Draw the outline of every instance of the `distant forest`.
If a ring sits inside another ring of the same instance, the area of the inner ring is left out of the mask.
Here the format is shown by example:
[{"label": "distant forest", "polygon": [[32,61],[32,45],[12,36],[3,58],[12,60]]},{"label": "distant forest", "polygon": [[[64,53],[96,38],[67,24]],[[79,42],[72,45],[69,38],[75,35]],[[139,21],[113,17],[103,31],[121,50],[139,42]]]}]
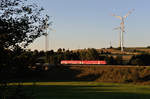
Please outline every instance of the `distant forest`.
[{"label": "distant forest", "polygon": [[146,66],[150,65],[150,60],[149,62],[150,56],[150,54],[146,54],[134,55],[128,61],[124,61],[122,55],[118,55],[115,57],[109,52],[99,51],[93,48],[91,48],[80,50],[67,50],[59,48],[56,52],[52,50],[46,52],[42,51],[34,50],[36,51],[24,50],[19,47],[17,49],[17,47],[12,51],[13,50],[4,49],[2,50],[1,48],[0,57],[0,62],[1,66],[6,67],[4,68],[9,68],[10,71],[12,69],[10,68],[17,70],[17,68],[20,69],[24,70],[26,68],[27,70],[29,66],[35,66],[36,63],[47,63],[51,64],[56,65],[60,64],[60,61],[63,60],[104,60],[106,61],[108,65],[133,65]]}]

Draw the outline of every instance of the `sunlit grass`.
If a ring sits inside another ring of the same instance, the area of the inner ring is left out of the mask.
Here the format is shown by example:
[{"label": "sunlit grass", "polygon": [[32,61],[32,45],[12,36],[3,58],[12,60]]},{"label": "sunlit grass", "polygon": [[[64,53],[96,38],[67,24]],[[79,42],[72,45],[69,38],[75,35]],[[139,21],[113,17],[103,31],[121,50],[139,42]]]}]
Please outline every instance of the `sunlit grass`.
[{"label": "sunlit grass", "polygon": [[73,82],[70,81],[68,82],[31,82],[17,83],[10,83],[7,85],[19,85],[19,84],[27,86],[34,85],[40,86],[44,85],[42,86],[47,85],[47,86],[50,85],[67,85],[80,86],[85,85],[90,86],[103,85],[109,85],[107,86],[111,85],[118,86],[116,85],[121,86],[136,86],[138,85],[131,84],[127,84],[113,83],[107,83],[93,82],[77,82],[71,81]]}]

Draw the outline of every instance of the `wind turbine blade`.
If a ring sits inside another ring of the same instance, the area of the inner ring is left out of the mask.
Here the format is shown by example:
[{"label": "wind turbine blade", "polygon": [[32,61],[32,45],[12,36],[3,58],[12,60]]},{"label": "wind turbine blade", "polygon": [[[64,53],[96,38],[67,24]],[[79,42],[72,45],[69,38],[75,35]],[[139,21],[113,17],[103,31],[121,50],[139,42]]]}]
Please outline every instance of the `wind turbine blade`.
[{"label": "wind turbine blade", "polygon": [[135,10],[133,9],[127,13],[124,17],[125,18],[126,18]]},{"label": "wind turbine blade", "polygon": [[120,19],[121,21],[122,19],[122,17],[121,16],[117,16],[114,14],[111,15],[113,16]]}]

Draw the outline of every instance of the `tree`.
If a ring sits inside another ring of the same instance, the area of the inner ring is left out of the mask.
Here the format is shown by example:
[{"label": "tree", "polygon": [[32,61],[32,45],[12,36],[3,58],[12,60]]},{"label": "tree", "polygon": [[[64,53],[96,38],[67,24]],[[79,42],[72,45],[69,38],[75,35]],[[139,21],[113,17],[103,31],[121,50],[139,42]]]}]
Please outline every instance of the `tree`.
[{"label": "tree", "polygon": [[[0,79],[2,80],[6,80],[6,83],[0,82],[0,95],[4,96],[1,98],[4,99],[7,91],[7,89],[5,93],[6,86],[7,88],[7,81],[12,75],[14,71],[19,71],[19,73],[17,75],[23,74],[22,69],[23,71],[27,69],[28,69],[29,64],[34,62],[33,57],[31,52],[27,52],[27,54],[23,49],[22,51],[22,47],[26,47],[27,46],[31,43],[37,38],[43,35],[46,35],[46,30],[51,23],[50,21],[49,23],[49,16],[42,13],[43,9],[35,4],[29,4],[27,1],[29,0],[0,0],[0,75],[1,75]],[[24,99],[25,97],[21,95],[20,96],[18,95],[20,97],[10,98],[13,99]],[[4,87],[2,86],[4,83]],[[1,93],[1,89],[2,87],[2,91]],[[25,99],[29,99],[31,98],[27,98]],[[2,77],[3,75],[3,79]]]},{"label": "tree", "polygon": [[99,56],[99,54],[96,49],[92,48],[88,48],[86,55],[86,59],[89,60],[97,60]]},{"label": "tree", "polygon": [[41,36],[46,34],[45,31],[51,23],[52,22],[48,23],[49,17],[50,16],[44,15],[42,14],[43,8],[39,7],[35,4],[29,4],[28,5],[27,0],[0,0],[0,46],[4,48],[9,48],[13,49],[16,45],[17,46],[25,47],[31,43],[37,38]]},{"label": "tree", "polygon": [[113,57],[113,56],[108,57],[110,56],[106,56],[105,59],[107,62],[107,64],[111,65],[115,65],[116,63],[116,61]]},{"label": "tree", "polygon": [[144,65],[143,61],[141,59],[135,58],[137,59],[133,59],[131,62],[132,65]]},{"label": "tree", "polygon": [[[26,61],[27,61],[28,58],[27,57],[32,55],[21,54],[24,53],[24,50],[22,50],[22,47],[25,47],[31,43],[37,38],[43,35],[46,35],[46,30],[51,23],[50,21],[49,23],[49,16],[42,13],[43,9],[35,4],[29,4],[27,1],[29,0],[0,0],[0,65],[1,69],[0,71],[4,71],[2,69],[7,67],[11,68],[9,67],[15,68],[12,66],[16,66],[24,65],[23,67],[28,65]],[[11,55],[10,51],[8,54],[8,50],[13,51]],[[19,65],[18,61],[21,61]],[[9,69],[5,71],[12,70],[10,69]],[[14,62],[15,60],[16,62],[16,63]]]},{"label": "tree", "polygon": [[123,63],[123,59],[121,55],[119,55],[116,57],[116,61],[117,65],[122,65]]},{"label": "tree", "polygon": [[130,60],[129,64],[134,65],[139,65],[143,66],[146,65],[150,65],[150,60],[149,62],[150,56],[149,54],[140,54],[142,55],[137,55],[132,57]]},{"label": "tree", "polygon": [[61,54],[63,51],[60,47],[57,51],[58,54]]},{"label": "tree", "polygon": [[81,60],[86,60],[86,51],[85,50],[81,50],[80,52],[79,50],[79,56]]},{"label": "tree", "polygon": [[50,57],[54,55],[54,51],[52,50],[48,51],[45,52],[46,56],[45,56],[46,58],[45,62],[47,63],[51,63],[51,58],[53,57]]}]

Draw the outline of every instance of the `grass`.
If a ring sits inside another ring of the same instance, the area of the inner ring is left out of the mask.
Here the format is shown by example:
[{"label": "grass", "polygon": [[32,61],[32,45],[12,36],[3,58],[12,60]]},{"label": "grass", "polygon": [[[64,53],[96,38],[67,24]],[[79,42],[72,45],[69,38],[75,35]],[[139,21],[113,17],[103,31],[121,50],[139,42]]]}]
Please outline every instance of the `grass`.
[{"label": "grass", "polygon": [[[123,84],[113,83],[107,83],[89,82],[38,82],[37,82],[35,87],[34,85],[34,90],[36,94],[35,94],[37,98],[35,99],[150,99],[150,86],[148,85],[144,86],[144,85]],[[26,87],[26,90],[30,90],[32,83],[23,83],[24,87]],[[9,85],[14,85],[18,83],[12,83]]]}]

